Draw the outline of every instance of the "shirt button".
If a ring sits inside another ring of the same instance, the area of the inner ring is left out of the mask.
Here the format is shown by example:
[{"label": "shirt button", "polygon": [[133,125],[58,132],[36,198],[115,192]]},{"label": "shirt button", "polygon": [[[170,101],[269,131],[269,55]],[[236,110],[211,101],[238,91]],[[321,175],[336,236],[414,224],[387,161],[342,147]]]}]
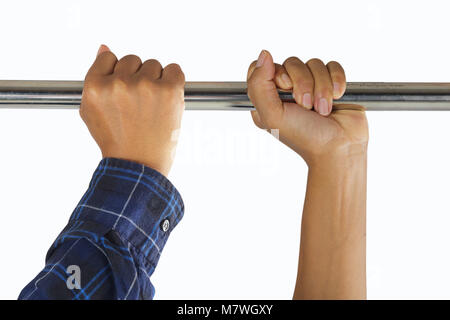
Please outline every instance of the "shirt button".
[{"label": "shirt button", "polygon": [[169,220],[167,219],[166,219],[162,222],[161,227],[161,228],[163,232],[167,232],[169,230],[170,224]]}]

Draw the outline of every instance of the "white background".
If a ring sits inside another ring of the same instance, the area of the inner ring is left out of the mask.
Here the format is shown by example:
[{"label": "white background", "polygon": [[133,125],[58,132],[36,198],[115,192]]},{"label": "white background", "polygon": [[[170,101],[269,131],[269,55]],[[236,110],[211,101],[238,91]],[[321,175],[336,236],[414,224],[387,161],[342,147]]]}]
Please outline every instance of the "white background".
[{"label": "white background", "polygon": [[[295,54],[305,61],[313,57],[340,61],[346,70],[349,81],[450,81],[449,1],[231,1],[31,1],[3,1],[0,12],[1,47],[0,62],[0,79],[31,79],[82,80],[101,43],[107,44],[119,57],[133,52],[144,59],[157,58],[164,64],[179,62],[189,81],[245,81],[248,64],[257,57],[262,48],[270,50],[278,63]],[[307,172],[303,160],[267,133],[255,128],[248,112],[213,112],[189,111],[185,113],[177,156],[170,178],[184,197],[186,209],[185,216],[170,238],[153,278],[157,299],[182,298],[246,298],[291,299],[296,276],[301,216]],[[450,298],[450,151],[450,112],[369,112],[370,131],[368,185],[368,297],[372,299]],[[65,225],[72,211],[86,189],[92,174],[101,157],[98,149],[75,110],[0,110],[0,298],[15,299],[23,287],[42,269],[47,249]]]}]

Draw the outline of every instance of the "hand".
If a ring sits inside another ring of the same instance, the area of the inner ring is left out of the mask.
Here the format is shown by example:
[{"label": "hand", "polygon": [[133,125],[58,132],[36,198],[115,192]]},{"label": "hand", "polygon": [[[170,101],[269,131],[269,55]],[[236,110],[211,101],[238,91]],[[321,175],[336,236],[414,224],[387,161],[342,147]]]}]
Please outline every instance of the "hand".
[{"label": "hand", "polygon": [[[252,112],[252,118],[257,126],[264,129],[279,129],[279,136],[280,140],[303,157],[309,166],[317,162],[330,161],[330,155],[334,159],[366,152],[368,139],[368,127],[363,107],[357,105],[339,104],[332,109],[332,99],[338,99],[344,94],[346,87],[346,80],[344,71],[339,63],[333,61],[325,65],[320,59],[311,59],[305,64],[299,59],[295,57],[288,58],[282,65],[274,64],[272,57],[269,52],[263,50],[258,59],[250,65],[248,73],[248,95],[257,110]],[[293,90],[293,95],[296,103],[283,103],[278,96],[277,89]]]},{"label": "hand", "polygon": [[132,55],[127,55],[118,61],[116,57],[106,46],[102,45],[99,50],[95,61],[86,75],[82,97],[80,112],[81,117],[86,124],[91,134],[99,146],[104,157],[114,157],[137,162],[150,167],[167,176],[172,164],[184,107],[184,86],[185,80],[183,72],[177,64],[170,64],[163,69],[161,65],[157,60],[151,59],[142,63],[139,57]]}]

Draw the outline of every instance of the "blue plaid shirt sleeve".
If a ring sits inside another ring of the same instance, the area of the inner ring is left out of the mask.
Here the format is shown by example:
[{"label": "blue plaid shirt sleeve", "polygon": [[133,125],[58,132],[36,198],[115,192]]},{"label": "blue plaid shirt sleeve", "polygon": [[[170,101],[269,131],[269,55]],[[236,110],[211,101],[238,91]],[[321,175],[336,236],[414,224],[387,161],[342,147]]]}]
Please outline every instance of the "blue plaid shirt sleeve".
[{"label": "blue plaid shirt sleeve", "polygon": [[95,171],[87,191],[73,212],[68,224],[54,242],[47,254],[45,268],[20,293],[19,299],[153,299],[155,291],[150,278],[154,271],[164,246],[171,232],[183,216],[184,205],[180,195],[171,182],[158,172],[148,167],[134,162],[113,158],[104,158]]}]

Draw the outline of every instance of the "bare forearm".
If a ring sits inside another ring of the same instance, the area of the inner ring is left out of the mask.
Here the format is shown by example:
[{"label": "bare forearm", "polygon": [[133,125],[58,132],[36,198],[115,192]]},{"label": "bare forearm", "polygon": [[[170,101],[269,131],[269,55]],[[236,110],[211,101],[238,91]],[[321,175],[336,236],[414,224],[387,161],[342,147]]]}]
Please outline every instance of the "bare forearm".
[{"label": "bare forearm", "polygon": [[[297,57],[290,57],[281,65],[276,66],[269,51],[263,50],[256,61],[250,65],[247,78],[248,86],[247,94],[257,110],[250,112],[255,123],[259,128],[270,129],[277,127],[280,140],[303,158],[310,169],[302,225],[302,234],[298,278],[294,298],[351,298],[360,299],[366,297],[365,273],[365,217],[366,195],[366,154],[368,139],[368,127],[363,106],[346,104],[333,105],[333,100],[338,99],[344,94],[346,86],[346,76],[342,67],[337,61],[330,61],[325,65],[322,60],[315,58],[305,63]],[[292,90],[295,102],[281,102],[277,89]]]},{"label": "bare forearm", "polygon": [[364,153],[337,159],[329,159],[325,162],[320,162],[310,166],[306,196],[302,221],[300,254],[297,281],[294,295],[294,299],[366,299],[366,175],[367,157]]}]

